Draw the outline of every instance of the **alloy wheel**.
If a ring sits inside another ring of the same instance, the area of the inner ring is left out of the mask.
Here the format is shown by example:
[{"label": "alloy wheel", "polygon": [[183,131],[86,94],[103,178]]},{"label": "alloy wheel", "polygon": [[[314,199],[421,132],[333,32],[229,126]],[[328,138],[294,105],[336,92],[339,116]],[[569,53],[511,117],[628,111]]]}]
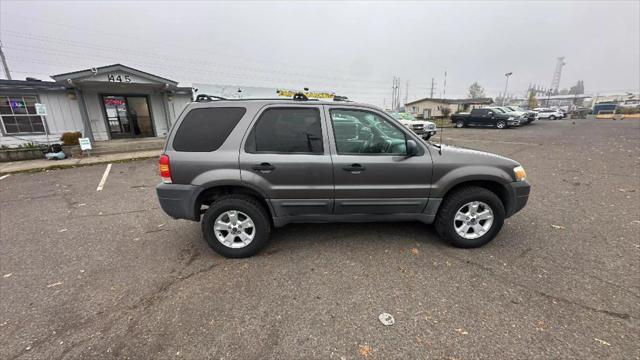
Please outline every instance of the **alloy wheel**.
[{"label": "alloy wheel", "polygon": [[483,202],[478,201],[474,201],[465,204],[456,212],[453,223],[456,232],[459,236],[469,240],[481,237],[489,231],[493,223],[494,216],[493,211],[490,206]]},{"label": "alloy wheel", "polygon": [[245,247],[251,243],[255,237],[256,231],[254,223],[250,217],[244,213],[236,210],[229,210],[220,214],[216,219],[214,223],[214,232],[218,241],[227,247],[236,249]]}]

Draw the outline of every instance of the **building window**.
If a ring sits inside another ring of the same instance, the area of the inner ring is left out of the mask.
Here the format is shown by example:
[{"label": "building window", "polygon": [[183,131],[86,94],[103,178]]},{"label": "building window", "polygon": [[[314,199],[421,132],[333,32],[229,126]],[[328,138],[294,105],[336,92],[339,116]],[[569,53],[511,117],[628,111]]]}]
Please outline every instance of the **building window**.
[{"label": "building window", "polygon": [[45,134],[44,120],[42,116],[36,114],[35,104],[37,103],[37,96],[0,96],[0,117],[5,134]]}]

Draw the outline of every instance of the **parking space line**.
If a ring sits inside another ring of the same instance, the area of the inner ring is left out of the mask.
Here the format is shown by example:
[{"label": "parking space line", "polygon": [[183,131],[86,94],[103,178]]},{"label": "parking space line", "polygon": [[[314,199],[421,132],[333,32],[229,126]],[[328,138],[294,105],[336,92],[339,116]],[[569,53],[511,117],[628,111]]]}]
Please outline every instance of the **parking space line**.
[{"label": "parking space line", "polygon": [[103,188],[105,184],[107,178],[109,174],[112,165],[113,164],[109,163],[106,168],[105,171],[97,188],[96,191],[101,191]]},{"label": "parking space line", "polygon": [[0,180],[2,180],[10,176],[10,174],[5,174],[7,175],[0,176]]}]

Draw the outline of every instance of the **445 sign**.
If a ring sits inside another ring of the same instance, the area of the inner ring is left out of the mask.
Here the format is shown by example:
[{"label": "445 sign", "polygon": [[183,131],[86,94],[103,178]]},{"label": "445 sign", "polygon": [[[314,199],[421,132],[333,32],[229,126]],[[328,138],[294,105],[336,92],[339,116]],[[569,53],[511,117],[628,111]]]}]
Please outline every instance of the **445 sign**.
[{"label": "445 sign", "polygon": [[107,81],[110,82],[129,83],[133,82],[132,81],[130,75],[113,74],[108,74],[107,77]]}]

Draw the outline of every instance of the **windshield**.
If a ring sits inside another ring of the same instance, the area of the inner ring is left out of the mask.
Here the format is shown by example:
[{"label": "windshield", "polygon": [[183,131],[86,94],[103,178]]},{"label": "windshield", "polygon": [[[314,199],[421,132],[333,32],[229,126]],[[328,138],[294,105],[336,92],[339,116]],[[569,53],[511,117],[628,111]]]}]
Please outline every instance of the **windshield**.
[{"label": "windshield", "polygon": [[505,110],[504,110],[500,108],[493,108],[493,110],[494,110],[501,113],[506,113]]}]

